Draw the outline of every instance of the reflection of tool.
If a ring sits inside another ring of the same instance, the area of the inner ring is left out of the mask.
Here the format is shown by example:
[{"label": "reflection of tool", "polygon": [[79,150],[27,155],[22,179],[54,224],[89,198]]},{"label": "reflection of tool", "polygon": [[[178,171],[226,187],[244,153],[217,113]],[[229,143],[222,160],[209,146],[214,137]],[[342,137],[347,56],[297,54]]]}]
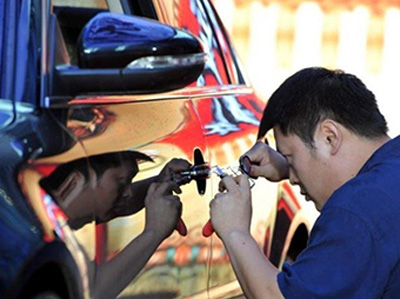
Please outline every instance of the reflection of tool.
[{"label": "reflection of tool", "polygon": [[[196,148],[194,152],[194,166],[190,168],[190,169],[186,171],[182,171],[180,174],[180,178],[175,181],[180,185],[188,183],[192,180],[196,181],[198,191],[201,196],[205,193],[206,185],[206,180],[210,174],[210,168],[208,164],[204,160],[202,153],[200,149]],[[180,235],[185,236],[187,235],[187,228],[181,217],[180,219],[179,217],[177,225],[175,229],[179,232]]]},{"label": "reflection of tool", "polygon": [[211,172],[210,166],[205,162],[201,152],[199,149],[195,149],[194,154],[194,164],[189,170],[181,171],[179,174],[179,178],[175,180],[178,185],[183,185],[188,183],[192,180],[196,181],[197,188],[200,195],[204,195],[206,188],[206,180],[209,176]]},{"label": "reflection of tool", "polygon": [[187,181],[195,180],[206,179],[209,177],[211,170],[210,166],[207,164],[203,164],[199,165],[195,165],[189,169],[190,170],[180,172],[180,175],[184,177],[184,179],[189,180]]},{"label": "reflection of tool", "polygon": [[186,236],[187,234],[187,229],[185,224],[182,219],[183,218],[179,218],[175,228],[181,236]]}]

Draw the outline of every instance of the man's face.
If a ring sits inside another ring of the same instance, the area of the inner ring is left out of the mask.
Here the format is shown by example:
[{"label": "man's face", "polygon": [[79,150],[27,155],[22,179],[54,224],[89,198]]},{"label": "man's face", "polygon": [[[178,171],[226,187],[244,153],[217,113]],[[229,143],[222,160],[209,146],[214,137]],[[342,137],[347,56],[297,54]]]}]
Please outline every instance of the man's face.
[{"label": "man's face", "polygon": [[315,148],[312,149],[303,142],[297,135],[293,134],[284,135],[278,127],[274,127],[274,133],[278,150],[286,159],[290,166],[289,173],[289,178],[292,185],[299,185],[302,194],[305,196],[306,200],[310,200],[314,202],[318,210],[321,210],[323,206],[331,194],[329,187],[329,175],[326,162],[327,157],[318,145],[318,142],[315,143]]},{"label": "man's face", "polygon": [[94,200],[96,204],[95,215],[97,220],[101,222],[107,221],[115,217],[118,209],[119,203],[128,201],[132,195],[131,183],[133,178],[137,172],[137,168],[132,168],[131,164],[127,162],[123,162],[121,166],[107,169],[98,180],[95,190],[95,196]]}]

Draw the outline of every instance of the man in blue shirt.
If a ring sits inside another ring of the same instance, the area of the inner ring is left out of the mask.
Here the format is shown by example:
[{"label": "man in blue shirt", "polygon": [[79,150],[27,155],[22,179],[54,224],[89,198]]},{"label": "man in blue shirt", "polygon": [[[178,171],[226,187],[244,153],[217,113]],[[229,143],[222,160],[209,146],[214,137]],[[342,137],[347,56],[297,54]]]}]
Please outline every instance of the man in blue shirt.
[{"label": "man in blue shirt", "polygon": [[259,141],[245,154],[251,162],[249,174],[255,177],[263,177],[274,182],[289,178],[291,183],[299,186],[306,199],[313,201],[321,213],[314,226],[307,247],[292,265],[286,263],[280,272],[264,256],[249,232],[251,215],[251,196],[247,176],[225,177],[221,182],[221,187],[225,192],[217,194],[211,204],[211,218],[214,229],[223,241],[230,256],[233,267],[244,292],[250,298],[400,298],[400,137],[390,140],[387,134],[387,123],[377,107],[375,97],[357,77],[340,71],[333,71],[322,68],[308,68],[298,72],[286,80],[274,93],[268,102],[260,125],[259,139],[273,128],[278,151]]}]

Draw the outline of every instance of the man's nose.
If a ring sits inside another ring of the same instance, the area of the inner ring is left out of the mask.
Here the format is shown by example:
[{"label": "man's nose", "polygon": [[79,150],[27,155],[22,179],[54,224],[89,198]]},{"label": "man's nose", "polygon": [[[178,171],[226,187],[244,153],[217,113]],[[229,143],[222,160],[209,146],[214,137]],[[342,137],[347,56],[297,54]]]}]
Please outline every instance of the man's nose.
[{"label": "man's nose", "polygon": [[131,198],[133,193],[132,194],[132,189],[131,184],[128,184],[124,189],[124,191],[122,195],[123,195],[123,198]]}]

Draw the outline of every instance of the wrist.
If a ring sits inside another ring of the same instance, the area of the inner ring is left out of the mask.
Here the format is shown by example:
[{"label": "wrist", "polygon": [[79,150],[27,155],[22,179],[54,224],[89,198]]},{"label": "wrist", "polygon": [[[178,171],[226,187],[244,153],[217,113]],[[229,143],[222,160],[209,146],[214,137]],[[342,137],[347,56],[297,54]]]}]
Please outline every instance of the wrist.
[{"label": "wrist", "polygon": [[152,240],[152,241],[160,243],[165,239],[165,237],[159,230],[151,228],[146,228],[145,226],[144,232],[143,230],[142,235],[146,236]]},{"label": "wrist", "polygon": [[231,230],[222,234],[220,234],[221,239],[225,242],[223,243],[229,243],[233,241],[235,242],[236,240],[250,238],[248,237],[252,238],[251,234],[250,234],[249,230],[245,230],[236,229],[232,230]]}]

